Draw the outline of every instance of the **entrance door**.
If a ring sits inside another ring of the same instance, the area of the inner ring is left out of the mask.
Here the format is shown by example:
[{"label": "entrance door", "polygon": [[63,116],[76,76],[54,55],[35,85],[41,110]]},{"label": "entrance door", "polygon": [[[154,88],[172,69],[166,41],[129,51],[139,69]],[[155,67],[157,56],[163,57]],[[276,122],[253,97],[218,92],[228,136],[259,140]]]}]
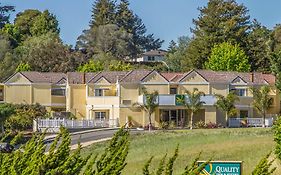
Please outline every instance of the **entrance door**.
[{"label": "entrance door", "polygon": [[248,110],[240,110],[240,118],[248,118]]}]

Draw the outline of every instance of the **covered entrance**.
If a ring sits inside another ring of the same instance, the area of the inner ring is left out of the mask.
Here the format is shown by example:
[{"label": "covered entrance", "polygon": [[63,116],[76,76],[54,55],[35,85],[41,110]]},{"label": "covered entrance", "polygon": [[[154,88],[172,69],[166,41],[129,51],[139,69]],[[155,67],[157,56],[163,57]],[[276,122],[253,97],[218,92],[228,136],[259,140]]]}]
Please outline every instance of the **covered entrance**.
[{"label": "covered entrance", "polygon": [[176,126],[181,126],[183,122],[186,122],[186,119],[184,118],[187,118],[187,113],[185,109],[160,109],[160,122],[170,122],[168,123],[174,122]]}]

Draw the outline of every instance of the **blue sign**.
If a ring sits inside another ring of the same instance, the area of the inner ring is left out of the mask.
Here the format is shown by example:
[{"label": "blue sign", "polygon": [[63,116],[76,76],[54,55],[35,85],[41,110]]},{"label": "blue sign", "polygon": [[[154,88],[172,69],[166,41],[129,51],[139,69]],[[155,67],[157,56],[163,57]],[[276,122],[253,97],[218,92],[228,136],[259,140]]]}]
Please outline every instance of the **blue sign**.
[{"label": "blue sign", "polygon": [[[200,174],[201,175],[242,175],[242,161],[210,161],[205,167]],[[198,161],[198,166],[205,162],[203,161]]]}]

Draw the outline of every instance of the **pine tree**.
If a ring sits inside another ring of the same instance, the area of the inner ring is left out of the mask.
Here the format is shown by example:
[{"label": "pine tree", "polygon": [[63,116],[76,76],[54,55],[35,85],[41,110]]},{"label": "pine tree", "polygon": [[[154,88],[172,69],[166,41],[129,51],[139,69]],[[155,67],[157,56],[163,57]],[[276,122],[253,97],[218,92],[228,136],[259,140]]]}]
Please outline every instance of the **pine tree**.
[{"label": "pine tree", "polygon": [[193,20],[195,27],[191,30],[194,35],[193,39],[190,43],[187,49],[187,55],[189,60],[191,60],[193,67],[200,68],[204,68],[204,64],[207,58],[209,57],[211,50],[215,44],[218,44],[224,42],[229,42],[233,44],[238,43],[242,49],[248,50],[246,44],[247,38],[247,34],[250,27],[250,23],[249,19],[248,10],[244,5],[240,5],[234,0],[209,0],[208,5],[202,8],[199,8],[200,14],[198,18]]},{"label": "pine tree", "polygon": [[116,22],[115,17],[115,9],[116,11],[115,3],[111,0],[96,0],[94,4],[93,3],[92,14],[92,18],[90,22],[90,27],[97,27],[101,25],[112,24],[113,24]]}]

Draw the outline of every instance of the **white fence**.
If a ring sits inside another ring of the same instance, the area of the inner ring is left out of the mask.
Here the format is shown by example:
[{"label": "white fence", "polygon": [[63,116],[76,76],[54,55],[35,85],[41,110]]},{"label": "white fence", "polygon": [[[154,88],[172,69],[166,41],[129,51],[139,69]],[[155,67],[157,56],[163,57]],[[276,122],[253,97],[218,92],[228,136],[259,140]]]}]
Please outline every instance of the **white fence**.
[{"label": "white fence", "polygon": [[[263,118],[229,118],[229,127],[259,127],[263,126]],[[265,126],[267,127],[271,127],[273,124],[273,118],[266,118],[265,121]]]},{"label": "white fence", "polygon": [[112,127],[116,127],[118,126],[118,122],[117,119],[101,120],[74,120],[62,118],[49,118],[45,119],[42,119],[34,120],[33,125],[33,130],[36,131],[42,131],[46,129],[48,129],[48,132],[56,132],[59,130],[60,126],[65,126],[63,127],[71,129],[90,128],[95,128]]}]

